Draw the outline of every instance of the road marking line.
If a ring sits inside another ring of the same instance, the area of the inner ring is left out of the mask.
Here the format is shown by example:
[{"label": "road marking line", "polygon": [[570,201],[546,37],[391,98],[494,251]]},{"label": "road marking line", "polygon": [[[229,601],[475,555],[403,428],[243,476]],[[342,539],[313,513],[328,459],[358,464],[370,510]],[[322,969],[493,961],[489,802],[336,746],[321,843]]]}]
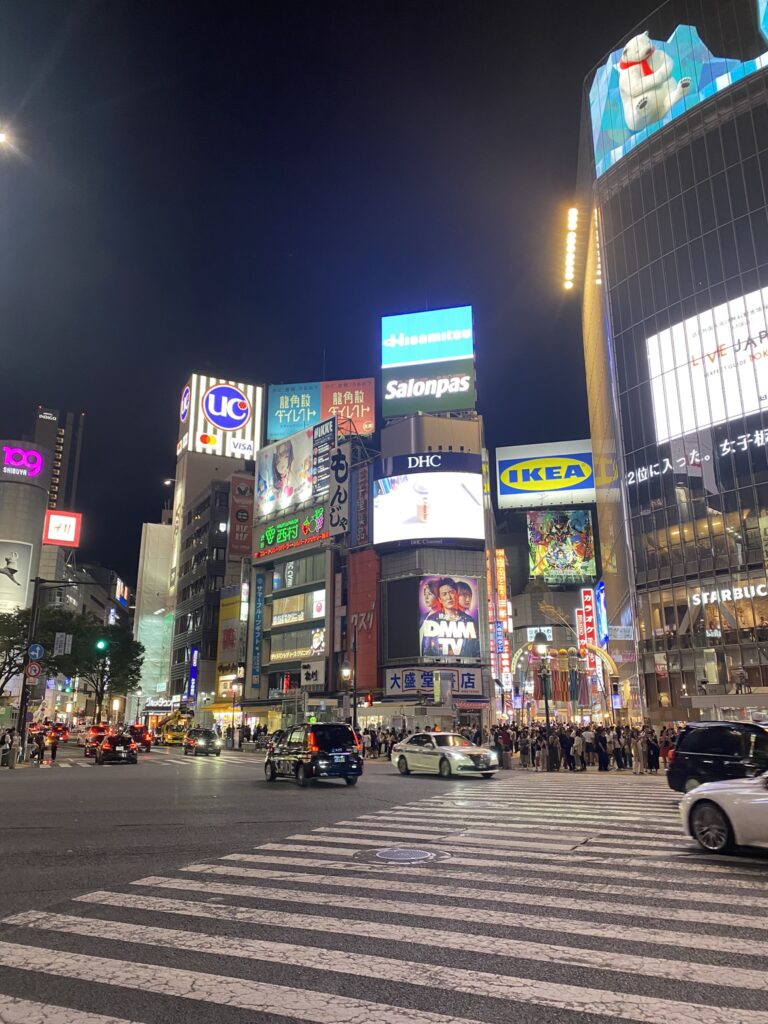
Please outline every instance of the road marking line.
[{"label": "road marking line", "polygon": [[[527,936],[525,941],[501,938],[495,934],[467,934],[448,930],[387,923],[382,921],[369,922],[336,915],[333,920],[342,926],[336,930],[343,935],[352,934],[380,941],[394,941],[436,948],[448,947],[465,953],[469,944],[485,956],[556,963],[602,971],[622,972],[689,982],[743,988],[749,991],[768,991],[768,973],[758,970],[715,966],[693,962],[633,955],[617,952],[614,944],[605,963],[598,957],[595,950],[533,943]],[[75,898],[78,902],[176,915],[209,918],[212,913],[219,913],[223,919],[274,926],[281,932],[287,928],[328,933],[329,921],[328,917],[235,907],[225,904],[199,903],[101,891]]]},{"label": "road marking line", "polygon": [[[464,992],[475,996],[596,1014],[614,1019],[657,1023],[660,1019],[666,1022],[715,1021],[719,1024],[768,1024],[768,1012],[682,1002],[628,993],[555,983],[429,963],[415,963],[367,954],[238,937],[234,938],[122,922],[115,941],[224,956],[242,960],[254,960],[355,976],[364,975],[380,981],[394,982],[447,992]],[[31,910],[5,919],[6,923],[17,926],[36,927],[71,935],[94,936],[93,920]],[[202,976],[218,981],[226,997],[240,979],[209,975]],[[133,988],[135,971],[125,963],[127,986]],[[307,1005],[317,993],[307,989],[304,994]],[[196,986],[188,994],[194,998],[200,998],[200,987]],[[70,959],[101,959],[66,953]],[[156,978],[172,969],[155,967]],[[63,954],[48,950],[54,963]],[[370,1019],[382,1020],[381,1014],[374,1011]],[[408,1020],[418,1019],[409,1009]],[[102,981],[103,975],[94,971],[94,977]],[[47,951],[35,948],[32,961],[37,953]],[[303,1018],[305,1010],[295,1015]]]},{"label": "road marking line", "polygon": [[0,1017],[1,1024],[133,1024],[124,1018],[103,1015],[96,1013],[13,997],[3,994],[1,998]]},{"label": "road marking line", "polygon": [[[646,880],[656,886],[673,887],[684,881],[690,882],[695,877],[697,886],[718,886],[741,889],[753,892],[757,889],[768,889],[768,882],[758,882],[752,879],[728,878],[705,879],[697,877],[698,872],[690,869],[686,862],[675,862],[675,867],[648,865],[642,862],[643,867],[650,866],[651,870],[645,872],[606,868],[604,859],[592,860],[592,866],[575,866],[571,856],[557,858],[555,864],[541,863],[541,857],[537,855],[536,868],[538,872],[573,875],[582,875],[593,879],[596,874],[594,864],[599,863],[599,873],[601,877],[624,879],[636,878]],[[434,845],[451,854],[451,863],[478,867],[478,856],[497,858],[489,867],[500,867],[504,866],[529,868],[531,863],[528,857],[517,858],[508,856],[505,851],[470,847],[432,838],[428,841],[419,840],[428,848]],[[385,848],[394,844],[389,833],[390,843],[380,839],[368,839],[348,836],[318,835],[310,833],[289,835],[286,839],[290,841],[303,842],[313,840],[318,843],[342,843],[347,851],[358,853],[370,847]],[[301,851],[301,847],[285,844],[259,844],[255,850],[274,848],[288,852]],[[307,846],[307,852],[337,852],[337,848]],[[476,855],[472,857],[455,856],[455,853]],[[398,835],[395,845],[403,838]]]},{"label": "road marking line", "polygon": [[[259,854],[234,853],[224,856],[220,860],[255,863],[326,869],[333,867],[369,875],[399,876],[406,875],[424,875],[424,866],[403,864],[393,865],[382,862],[378,864],[365,864],[355,860],[331,861],[309,857],[277,856],[271,853]],[[572,892],[608,896],[640,896],[660,898],[660,893],[631,885],[604,884],[597,882],[571,882],[568,887]],[[710,893],[706,895],[709,903],[724,903],[734,906],[763,908],[768,910],[768,899],[761,899],[753,894],[741,896],[728,892],[721,893]],[[449,864],[440,864],[439,875],[441,879],[454,879],[458,881],[487,882],[498,884],[499,872],[469,871],[452,871]],[[514,875],[515,887],[552,889],[552,879],[518,873]],[[700,895],[698,888],[682,890],[679,881],[672,892],[664,891],[663,900],[689,903],[696,902]],[[274,850],[279,844],[267,844],[265,849]]]},{"label": "road marking line", "polygon": [[[555,933],[561,938],[565,935],[594,937],[617,944],[623,941],[719,952],[730,952],[743,956],[745,939],[714,934],[670,931],[662,920],[663,931],[648,927],[634,927],[621,924],[607,924],[571,918],[548,918],[537,915],[484,909],[480,912],[474,907],[463,907],[455,902],[421,903],[377,899],[366,896],[356,891],[354,895],[354,908],[388,916],[424,917],[432,921],[445,919],[449,922],[459,920],[476,923],[480,914],[483,922],[503,927]],[[179,890],[183,893],[198,892],[264,901],[298,903],[305,907],[310,899],[312,904],[331,908],[335,915],[339,907],[339,894],[313,891],[310,896],[305,890],[277,889],[251,885],[155,876],[149,876],[130,884],[154,889]],[[755,955],[768,956],[768,944],[750,940],[750,949]]]},{"label": "road marking line", "polygon": [[[378,1024],[481,1024],[466,1018],[410,1009],[319,991],[254,981],[247,979],[82,954],[0,942],[0,965],[22,970],[85,981],[92,987],[96,985],[114,986],[120,990],[148,992],[214,1006],[221,1005],[242,1008],[252,1013],[255,1007],[269,1007],[269,1013],[277,1019],[285,1017],[320,1024],[360,1024],[365,1021],[374,1021]],[[746,1018],[722,1018],[723,1024],[746,1024]],[[753,1024],[768,1024],[753,1014]],[[708,1024],[705,1018],[696,1015],[700,1024]],[[126,997],[122,991],[119,997],[123,1001]]]},{"label": "road marking line", "polygon": [[[183,871],[197,874],[266,879],[293,883],[304,882],[310,886],[349,887],[352,883],[351,878],[318,874],[239,867],[202,863],[182,867]],[[535,899],[538,906],[559,909],[570,909],[583,912],[589,910],[601,916],[624,916],[631,912],[647,917],[663,912],[654,904],[629,904],[625,902],[595,905],[595,900],[576,900],[566,896],[558,897],[536,894]],[[664,906],[663,915],[666,920],[706,923],[734,927],[743,927],[741,921],[735,921],[733,913],[709,911],[690,911],[683,908]],[[397,877],[396,886],[399,891],[454,900],[457,895],[456,887],[431,884],[424,882],[406,882]],[[461,900],[471,900],[506,903],[519,906],[521,897],[519,893],[461,887]],[[381,890],[393,882],[397,873],[396,869],[389,877],[376,879],[354,878],[354,885],[359,888]],[[749,928],[768,931],[768,917],[755,917],[750,919]],[[569,923],[565,920],[562,927],[567,928]]]}]

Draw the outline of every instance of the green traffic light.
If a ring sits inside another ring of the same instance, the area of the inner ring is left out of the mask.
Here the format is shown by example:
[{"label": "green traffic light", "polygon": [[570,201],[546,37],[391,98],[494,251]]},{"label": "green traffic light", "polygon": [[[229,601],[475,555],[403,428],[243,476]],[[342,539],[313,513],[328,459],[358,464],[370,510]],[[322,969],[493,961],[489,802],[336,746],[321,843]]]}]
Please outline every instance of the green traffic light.
[{"label": "green traffic light", "polygon": [[98,639],[95,646],[98,650],[102,651],[107,649],[107,641],[104,639]]}]

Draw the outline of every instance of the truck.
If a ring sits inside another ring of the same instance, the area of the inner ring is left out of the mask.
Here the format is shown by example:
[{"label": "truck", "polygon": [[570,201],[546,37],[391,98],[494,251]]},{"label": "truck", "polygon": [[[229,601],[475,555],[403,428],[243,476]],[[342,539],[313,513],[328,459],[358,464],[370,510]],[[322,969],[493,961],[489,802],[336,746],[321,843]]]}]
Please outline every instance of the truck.
[{"label": "truck", "polygon": [[158,743],[168,746],[183,744],[184,737],[192,722],[192,715],[184,714],[179,710],[175,710],[158,722],[156,728],[156,737]]}]

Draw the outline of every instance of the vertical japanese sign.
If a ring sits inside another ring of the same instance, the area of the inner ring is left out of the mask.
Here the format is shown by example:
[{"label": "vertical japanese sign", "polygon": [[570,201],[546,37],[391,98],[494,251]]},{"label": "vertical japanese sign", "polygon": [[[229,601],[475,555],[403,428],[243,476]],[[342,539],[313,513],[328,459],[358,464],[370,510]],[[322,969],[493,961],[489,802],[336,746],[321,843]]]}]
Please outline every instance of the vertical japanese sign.
[{"label": "vertical japanese sign", "polygon": [[369,507],[370,475],[369,462],[356,467],[356,498],[354,512],[355,528],[353,540],[355,546],[366,546],[369,542]]},{"label": "vertical japanese sign", "polygon": [[229,547],[229,557],[234,558],[248,557],[251,553],[253,522],[254,488],[254,477],[247,474],[234,474],[231,479],[230,490],[230,518],[228,543]]},{"label": "vertical japanese sign", "polygon": [[[495,555],[496,565],[496,578],[498,613],[498,623],[501,627],[501,638],[500,663],[502,682],[505,686],[511,684],[511,655],[509,637],[509,624],[507,614],[507,596],[506,557],[504,549],[496,549]],[[497,627],[497,638],[499,632]]]},{"label": "vertical japanese sign", "polygon": [[332,450],[330,460],[331,484],[329,492],[329,531],[331,537],[341,536],[349,532],[349,494],[351,482],[351,444],[347,442],[338,446]]},{"label": "vertical japanese sign", "polygon": [[[583,622],[584,620],[584,641],[597,647],[597,626],[594,589],[584,587],[581,591]],[[595,653],[590,650],[587,655],[587,669],[591,674],[597,670],[597,661]]]},{"label": "vertical japanese sign", "polygon": [[185,698],[186,703],[193,706],[196,705],[199,668],[200,651],[196,645],[191,648],[191,658],[190,663],[189,676]]},{"label": "vertical japanese sign", "polygon": [[263,635],[264,582],[264,577],[263,573],[257,573],[254,580],[253,597],[253,620],[252,653],[251,686],[255,689],[259,689],[262,663]]}]

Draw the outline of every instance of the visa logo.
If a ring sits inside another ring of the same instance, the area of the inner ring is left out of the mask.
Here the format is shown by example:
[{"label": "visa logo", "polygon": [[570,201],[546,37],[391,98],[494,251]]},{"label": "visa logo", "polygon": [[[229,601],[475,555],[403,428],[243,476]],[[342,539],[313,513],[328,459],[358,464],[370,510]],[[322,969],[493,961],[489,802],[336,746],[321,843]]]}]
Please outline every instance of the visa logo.
[{"label": "visa logo", "polygon": [[576,489],[592,486],[593,472],[589,456],[585,455],[512,460],[501,460],[499,469],[500,485],[500,493],[530,492],[551,491],[565,489]]}]

